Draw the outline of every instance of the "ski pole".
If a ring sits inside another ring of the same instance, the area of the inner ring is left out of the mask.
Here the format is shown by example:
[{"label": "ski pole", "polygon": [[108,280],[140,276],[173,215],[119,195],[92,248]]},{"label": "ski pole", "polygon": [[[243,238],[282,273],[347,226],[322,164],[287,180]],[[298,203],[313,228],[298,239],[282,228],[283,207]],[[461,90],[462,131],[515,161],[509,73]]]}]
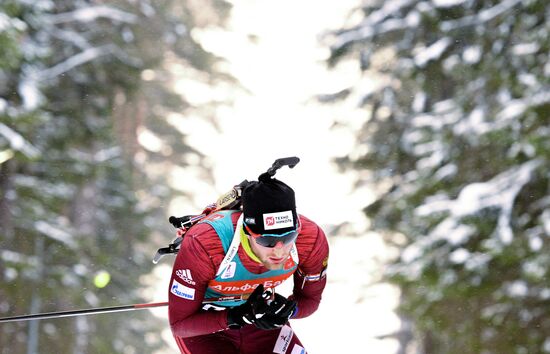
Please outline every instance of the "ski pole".
[{"label": "ski pole", "polygon": [[35,320],[52,318],[73,317],[83,315],[87,315],[104,313],[119,312],[147,309],[151,308],[167,306],[169,302],[161,302],[157,303],[136,304],[119,306],[96,308],[75,310],[55,312],[32,314],[0,318],[0,323]]},{"label": "ski pole", "polygon": [[[168,302],[160,302],[156,303],[137,304],[108,307],[75,310],[23,315],[0,318],[0,323],[46,319],[51,318],[73,317],[83,315],[97,314],[104,313],[122,312],[136,310],[148,309],[158,307],[168,306]],[[247,300],[250,294],[245,294],[241,295],[216,297],[203,300],[203,304],[211,304],[216,302],[233,301]]]}]

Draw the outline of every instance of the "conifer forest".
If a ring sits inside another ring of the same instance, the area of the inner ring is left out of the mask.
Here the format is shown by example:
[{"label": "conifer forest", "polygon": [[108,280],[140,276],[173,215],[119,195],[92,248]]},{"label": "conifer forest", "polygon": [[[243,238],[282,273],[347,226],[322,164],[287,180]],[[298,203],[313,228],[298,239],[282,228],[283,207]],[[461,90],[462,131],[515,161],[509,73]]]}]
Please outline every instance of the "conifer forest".
[{"label": "conifer forest", "polygon": [[[346,67],[355,68],[350,80],[312,94],[308,104],[327,110],[341,106],[328,131],[345,130],[352,138],[329,161],[335,173],[353,175],[352,190],[369,189],[372,197],[361,200],[358,209],[366,222],[350,236],[348,219],[325,226],[329,240],[348,237],[355,241],[376,233],[392,255],[379,264],[374,281],[390,284],[400,291],[395,314],[401,324],[384,338],[394,341],[395,354],[550,354],[550,2],[543,0],[356,0],[336,26],[318,27],[315,43],[326,52],[321,64],[327,73]],[[194,128],[197,121],[223,136],[220,112],[233,105],[237,93],[254,95],[229,68],[225,57],[208,49],[199,33],[231,31],[233,11],[252,2],[231,0],[0,0],[0,317],[150,302],[155,265],[150,261],[156,250],[167,245],[176,234],[167,221],[173,201],[184,200],[199,212],[206,200],[190,193],[215,183],[213,150],[200,149],[193,141],[209,142],[208,129]],[[0,354],[175,353],[169,337],[160,334],[170,328],[166,320],[145,311],[20,322],[0,323]],[[283,75],[290,58],[299,63],[300,48],[279,53],[285,64],[264,69]],[[350,313],[318,326],[318,339],[355,316]],[[177,178],[191,170],[198,184],[180,188]],[[330,341],[355,341],[357,353],[374,353],[357,338],[334,338]],[[245,142],[254,131],[243,123],[234,139]],[[246,161],[246,153],[226,144],[236,159]],[[378,320],[367,315],[352,320],[355,326]],[[276,95],[264,111],[286,104]],[[261,172],[274,161],[268,158],[253,169]],[[211,88],[203,99],[195,99],[199,87]],[[293,77],[278,91],[285,92],[301,77]],[[285,137],[264,136],[272,144],[284,143]],[[356,280],[366,276],[361,270],[348,269]],[[309,16],[316,16],[316,2],[310,2]],[[293,13],[293,2],[284,2],[285,12]],[[321,207],[339,208],[326,199]],[[328,301],[320,305],[334,308],[341,305]],[[233,94],[216,95],[218,87]],[[263,40],[249,35],[250,44]],[[327,287],[339,285],[331,282],[330,266]],[[167,279],[154,279],[167,288]],[[227,188],[240,181],[227,180]]]}]

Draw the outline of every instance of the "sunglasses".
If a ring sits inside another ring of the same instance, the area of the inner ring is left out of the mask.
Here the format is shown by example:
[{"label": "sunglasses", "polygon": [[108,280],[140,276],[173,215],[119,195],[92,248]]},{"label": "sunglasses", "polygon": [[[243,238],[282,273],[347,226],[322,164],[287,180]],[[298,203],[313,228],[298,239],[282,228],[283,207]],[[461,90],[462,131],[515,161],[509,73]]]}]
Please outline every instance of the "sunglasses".
[{"label": "sunglasses", "polygon": [[244,221],[243,223],[244,229],[246,234],[254,238],[257,243],[262,246],[266,247],[271,248],[275,247],[281,241],[283,245],[287,245],[295,241],[299,233],[301,228],[299,223],[296,229],[286,232],[282,234],[262,234],[254,233],[248,226]]}]

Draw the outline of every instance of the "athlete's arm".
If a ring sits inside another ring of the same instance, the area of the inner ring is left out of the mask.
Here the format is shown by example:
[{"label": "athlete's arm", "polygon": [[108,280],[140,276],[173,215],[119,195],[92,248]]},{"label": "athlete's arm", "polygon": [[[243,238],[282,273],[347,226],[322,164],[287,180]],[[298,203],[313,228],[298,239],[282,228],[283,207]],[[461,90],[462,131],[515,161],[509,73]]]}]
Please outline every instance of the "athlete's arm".
[{"label": "athlete's arm", "polygon": [[216,270],[211,248],[221,247],[218,236],[208,224],[198,224],[188,231],[182,243],[173,267],[169,290],[169,321],[173,334],[182,338],[212,333],[223,330],[227,328],[227,316],[226,311],[202,311],[203,301],[208,282],[215,277]]},{"label": "athlete's arm", "polygon": [[[318,309],[326,283],[326,270],[328,261],[329,249],[327,238],[321,228],[311,221],[306,218],[302,217],[303,229],[296,243],[299,252],[300,258],[298,269],[294,274],[294,285],[292,298],[297,302],[297,311],[291,318],[303,318],[309,316]],[[306,259],[301,259],[304,254]]]}]

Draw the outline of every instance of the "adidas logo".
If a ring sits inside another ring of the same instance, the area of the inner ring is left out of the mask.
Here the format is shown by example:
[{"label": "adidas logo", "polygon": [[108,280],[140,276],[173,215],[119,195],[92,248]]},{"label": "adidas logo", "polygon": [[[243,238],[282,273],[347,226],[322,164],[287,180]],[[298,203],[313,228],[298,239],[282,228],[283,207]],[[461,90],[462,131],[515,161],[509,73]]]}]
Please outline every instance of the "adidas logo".
[{"label": "adidas logo", "polygon": [[189,269],[184,269],[186,270],[176,270],[176,275],[185,282],[192,285],[196,285],[196,283],[193,279],[191,275],[191,273]]}]

